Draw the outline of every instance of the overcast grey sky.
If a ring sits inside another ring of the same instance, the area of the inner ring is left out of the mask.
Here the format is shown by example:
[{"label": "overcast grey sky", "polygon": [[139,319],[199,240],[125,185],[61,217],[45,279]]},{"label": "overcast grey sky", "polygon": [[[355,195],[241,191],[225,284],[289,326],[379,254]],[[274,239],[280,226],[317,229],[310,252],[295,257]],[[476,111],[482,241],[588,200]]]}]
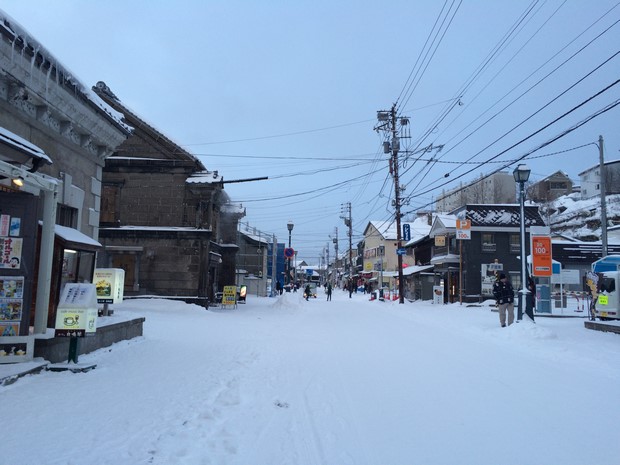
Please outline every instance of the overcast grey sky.
[{"label": "overcast grey sky", "polygon": [[[443,191],[507,165],[524,156],[535,181],[561,168],[577,183],[578,173],[598,163],[597,136],[604,135],[607,161],[620,158],[619,107],[597,114],[620,99],[620,56],[620,6],[613,0],[533,0],[339,1],[329,0],[269,1],[41,0],[3,0],[1,8],[21,24],[88,87],[104,80],[118,97],[144,119],[229,180],[268,176],[270,180],[226,185],[231,198],[247,207],[245,222],[288,242],[287,220],[294,221],[293,244],[300,257],[314,264],[328,242],[338,226],[341,250],[345,250],[345,223],[339,218],[342,204],[352,202],[354,244],[359,240],[368,221],[392,218],[393,186],[380,134],[375,132],[377,110],[387,110],[396,102],[400,115],[410,117],[411,138],[402,141],[409,151],[432,144],[445,146],[439,153],[411,155],[401,170],[409,203],[402,208],[406,213],[428,208]],[[582,125],[537,152],[533,150],[577,125]]]}]

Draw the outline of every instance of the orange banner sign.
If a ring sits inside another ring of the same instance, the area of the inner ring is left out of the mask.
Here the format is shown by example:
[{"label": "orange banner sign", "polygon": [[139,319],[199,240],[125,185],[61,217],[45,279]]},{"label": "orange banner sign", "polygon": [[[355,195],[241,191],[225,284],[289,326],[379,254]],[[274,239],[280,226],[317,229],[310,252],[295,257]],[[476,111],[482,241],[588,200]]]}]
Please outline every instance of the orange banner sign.
[{"label": "orange banner sign", "polygon": [[552,249],[550,236],[532,236],[531,239],[532,265],[532,272],[533,276],[546,277],[550,277],[552,274]]}]

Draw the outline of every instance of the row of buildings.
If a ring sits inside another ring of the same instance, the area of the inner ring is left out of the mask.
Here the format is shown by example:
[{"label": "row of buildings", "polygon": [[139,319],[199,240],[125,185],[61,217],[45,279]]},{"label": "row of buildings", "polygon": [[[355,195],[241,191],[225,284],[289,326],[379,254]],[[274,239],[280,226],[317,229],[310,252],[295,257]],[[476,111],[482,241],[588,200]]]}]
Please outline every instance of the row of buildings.
[{"label": "row of buildings", "polygon": [[[266,263],[262,255],[267,256],[266,239],[239,232],[238,221],[245,216],[244,207],[231,201],[224,188],[226,182],[217,170],[207,168],[203,162],[181,147],[126,106],[104,82],[86,86],[10,16],[0,10],[0,238],[2,249],[0,264],[0,337],[25,336],[31,333],[44,335],[54,326],[60,294],[65,284],[92,282],[94,268],[122,268],[125,272],[125,296],[165,296],[205,305],[225,286],[237,283],[238,257],[252,248],[258,263]],[[266,278],[266,270],[255,271],[258,279]]]},{"label": "row of buildings", "polygon": [[[26,335],[32,327],[37,334],[53,327],[60,293],[66,283],[92,282],[95,267],[125,269],[125,296],[160,296],[204,304],[214,300],[225,285],[245,284],[251,294],[266,295],[272,283],[284,277],[284,246],[271,237],[238,226],[246,211],[231,200],[225,190],[226,180],[127,107],[103,81],[87,87],[12,18],[0,11],[0,239],[2,247],[0,294],[2,309],[0,335]],[[437,209],[454,212],[450,215],[423,215],[410,223],[411,237],[404,254],[407,298],[429,298],[428,287],[443,282],[449,301],[459,296],[478,300],[484,292],[482,265],[500,262],[508,270],[518,270],[518,220],[514,183],[509,175],[501,173],[481,183],[444,194]],[[396,271],[395,227],[386,222],[370,222],[356,250],[336,259],[331,276],[326,265],[325,279],[355,278],[387,287]],[[472,240],[464,246],[456,241],[454,223],[457,216],[472,220]],[[542,198],[569,187],[557,172],[553,179],[544,180],[539,190],[530,194]],[[545,225],[536,206],[526,207],[526,226]],[[597,183],[582,182],[582,195],[590,195]],[[607,182],[609,188],[620,186],[618,182]],[[347,257],[354,257],[354,263],[346,263]]]}]

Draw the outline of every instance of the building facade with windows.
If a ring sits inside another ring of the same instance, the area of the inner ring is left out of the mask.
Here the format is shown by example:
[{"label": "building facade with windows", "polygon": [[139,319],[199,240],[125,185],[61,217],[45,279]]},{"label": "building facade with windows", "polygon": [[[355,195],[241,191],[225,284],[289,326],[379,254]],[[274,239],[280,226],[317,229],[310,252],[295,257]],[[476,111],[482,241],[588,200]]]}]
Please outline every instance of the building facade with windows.
[{"label": "building facade with windows", "polygon": [[[579,175],[581,186],[581,198],[584,199],[600,196],[601,192],[601,174],[600,165],[596,165],[578,174]],[[605,180],[605,189],[607,195],[616,194],[620,193],[620,160],[604,162]]]},{"label": "building facade with windows", "polygon": [[127,108],[102,81],[92,88],[106,103],[124,115],[124,121],[135,129],[132,134],[106,161],[103,171],[103,199],[100,236],[104,248],[99,257],[100,266],[125,269],[125,296],[154,295],[207,305],[225,285],[233,285],[236,281],[237,223],[246,213],[241,205],[232,205],[223,188],[223,177],[216,171],[208,171],[201,161],[178,145]]},{"label": "building facade with windows", "polygon": [[527,189],[527,198],[535,202],[540,203],[553,201],[562,196],[572,193],[573,189],[573,184],[568,175],[562,171],[558,171],[531,185]]},{"label": "building facade with windows", "polygon": [[[104,161],[131,132],[131,128],[122,122],[122,116],[90,91],[41,44],[7,15],[0,10],[0,176],[0,213],[10,230],[0,232],[4,243],[20,244],[19,266],[3,270],[2,275],[22,284],[24,291],[19,298],[19,311],[15,311],[15,319],[4,323],[0,334],[28,334],[31,325],[37,335],[54,326],[60,292],[65,284],[92,281],[96,252],[102,248],[98,239]],[[13,178],[21,178],[22,186],[11,183]]]},{"label": "building facade with windows", "polygon": [[[520,205],[467,205],[456,211],[454,215],[440,215],[434,221],[429,237],[434,240],[432,262],[438,283],[444,286],[444,296],[448,302],[458,302],[462,295],[463,301],[477,301],[492,297],[489,281],[493,279],[496,271],[501,270],[509,277],[515,289],[520,288]],[[526,234],[531,226],[546,226],[538,210],[538,206],[525,205]],[[456,240],[456,218],[471,220],[471,240]],[[526,241],[526,255],[529,254],[529,241]]]}]

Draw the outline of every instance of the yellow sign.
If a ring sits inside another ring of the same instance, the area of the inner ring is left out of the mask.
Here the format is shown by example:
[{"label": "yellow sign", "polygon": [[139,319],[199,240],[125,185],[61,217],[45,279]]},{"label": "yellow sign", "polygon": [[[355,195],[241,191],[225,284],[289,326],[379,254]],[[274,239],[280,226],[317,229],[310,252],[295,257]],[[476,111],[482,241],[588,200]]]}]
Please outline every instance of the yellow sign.
[{"label": "yellow sign", "polygon": [[236,286],[232,285],[233,286],[224,286],[223,290],[222,301],[222,305],[236,305]]},{"label": "yellow sign", "polygon": [[371,262],[367,261],[364,266],[364,269],[367,271],[372,271],[373,267],[373,264]]},{"label": "yellow sign", "polygon": [[599,295],[598,298],[598,303],[602,305],[608,305],[608,296],[606,295]]}]

